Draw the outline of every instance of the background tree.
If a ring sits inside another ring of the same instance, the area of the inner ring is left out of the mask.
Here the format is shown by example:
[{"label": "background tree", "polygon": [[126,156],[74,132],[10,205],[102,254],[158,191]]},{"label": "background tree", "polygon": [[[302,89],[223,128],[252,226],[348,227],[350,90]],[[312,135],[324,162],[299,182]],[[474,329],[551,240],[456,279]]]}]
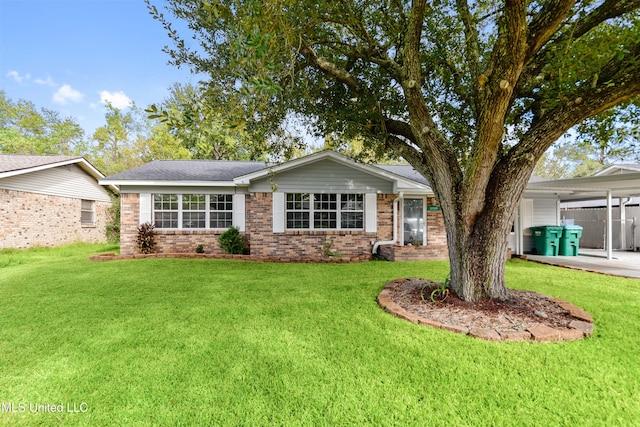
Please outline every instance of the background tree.
[{"label": "background tree", "polygon": [[43,154],[80,155],[87,147],[83,130],[73,118],[62,118],[58,112],[46,109],[38,110],[34,104],[28,101],[22,100],[15,102],[5,96],[4,92],[0,90],[0,153],[11,154]]},{"label": "background tree", "polygon": [[226,115],[226,106],[222,105],[202,102],[203,97],[198,88],[191,84],[183,84],[175,83],[170,90],[170,95],[159,106],[153,105],[146,110],[151,119],[159,119],[181,145],[185,149],[190,152],[190,157],[196,159],[235,160],[255,160],[263,157],[266,147],[256,142],[250,142],[251,139],[241,126],[229,120]]}]

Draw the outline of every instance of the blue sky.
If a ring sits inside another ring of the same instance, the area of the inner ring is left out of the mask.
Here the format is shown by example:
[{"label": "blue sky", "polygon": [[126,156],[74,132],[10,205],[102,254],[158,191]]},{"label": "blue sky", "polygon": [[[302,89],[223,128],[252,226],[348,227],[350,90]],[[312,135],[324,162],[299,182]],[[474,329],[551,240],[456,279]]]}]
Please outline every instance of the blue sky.
[{"label": "blue sky", "polygon": [[[89,135],[99,126],[104,125],[105,102],[110,101],[115,107],[124,108],[132,101],[138,106],[144,108],[153,103],[160,102],[167,96],[169,87],[175,82],[186,83],[195,80],[187,70],[167,65],[169,57],[161,49],[171,42],[162,26],[150,16],[143,0],[0,0],[0,89],[14,101],[21,99],[33,102],[38,108],[47,108],[75,118]],[[159,8],[161,2],[153,1]]]}]

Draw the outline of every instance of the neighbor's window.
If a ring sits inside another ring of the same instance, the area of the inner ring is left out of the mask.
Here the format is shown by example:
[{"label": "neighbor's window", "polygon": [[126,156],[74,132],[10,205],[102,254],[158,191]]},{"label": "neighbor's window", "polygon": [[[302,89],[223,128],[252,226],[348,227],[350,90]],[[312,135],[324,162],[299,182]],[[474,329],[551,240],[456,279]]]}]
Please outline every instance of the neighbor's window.
[{"label": "neighbor's window", "polygon": [[364,194],[320,194],[298,193],[287,193],[286,198],[286,225],[288,229],[364,229]]},{"label": "neighbor's window", "polygon": [[94,205],[94,201],[90,200],[81,200],[81,225],[95,225]]},{"label": "neighbor's window", "polygon": [[216,194],[212,195],[198,194],[154,194],[153,216],[156,228],[195,229],[206,229],[227,228],[232,225],[233,213],[233,194]]}]

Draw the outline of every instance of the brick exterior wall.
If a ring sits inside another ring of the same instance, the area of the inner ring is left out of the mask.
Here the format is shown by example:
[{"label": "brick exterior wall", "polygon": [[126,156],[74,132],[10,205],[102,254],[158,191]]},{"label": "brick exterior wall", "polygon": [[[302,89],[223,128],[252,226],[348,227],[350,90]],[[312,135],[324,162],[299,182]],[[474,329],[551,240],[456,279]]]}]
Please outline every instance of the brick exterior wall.
[{"label": "brick exterior wall", "polygon": [[[219,248],[217,240],[220,233],[207,230],[171,230],[155,229],[156,233],[155,240],[156,244],[155,248],[155,252],[160,254],[177,253],[195,253],[196,247],[202,244],[205,254],[215,254],[219,255],[223,254],[222,250]],[[121,200],[121,220],[120,251],[121,255],[127,256],[131,256],[139,253],[136,243],[137,235],[137,228],[139,225],[139,194],[123,193],[120,198]]]},{"label": "brick exterior wall", "polygon": [[372,246],[371,241],[377,240],[378,234],[362,231],[349,231],[345,230],[327,231],[307,231],[303,230],[289,231],[274,234],[272,222],[272,193],[251,193],[246,199],[246,234],[251,243],[251,254],[260,257],[289,257],[312,258],[325,255],[325,247],[332,252],[347,257],[354,257],[371,253]]},{"label": "brick exterior wall", "polygon": [[[440,260],[444,260],[448,259],[448,250],[443,216],[441,210],[427,210],[427,246],[416,246],[408,245],[404,246],[396,245],[384,245],[379,247],[378,252],[379,256],[390,261]],[[427,206],[438,206],[437,200],[432,196],[427,199]],[[391,203],[388,208],[391,209]]]},{"label": "brick exterior wall", "polygon": [[95,201],[94,206],[95,210],[94,214],[95,224],[90,226],[82,226],[81,221],[81,199],[24,192],[12,190],[0,189],[0,249],[7,248],[27,248],[41,246],[54,246],[79,242],[90,242],[95,243],[106,242],[106,224],[108,220],[108,209],[111,203]]},{"label": "brick exterior wall", "polygon": [[[251,256],[257,259],[276,258],[291,258],[314,259],[324,256],[325,248],[346,258],[360,258],[371,255],[372,242],[391,240],[393,236],[393,200],[398,196],[386,194],[377,196],[377,232],[353,231],[311,231],[299,230],[273,234],[272,211],[272,193],[251,193],[246,196],[246,228],[245,237],[249,240]],[[157,254],[181,253],[185,254],[194,253],[197,246],[203,244],[205,254],[219,255],[223,254],[217,243],[219,232],[204,230],[168,230],[156,229],[156,250]],[[436,259],[447,259],[446,240],[441,211],[427,211],[427,220],[428,246],[415,248],[411,247],[390,246],[380,247],[385,250],[389,260]],[[139,216],[139,195],[123,193],[121,197],[121,238],[120,251],[122,256],[132,256],[138,254],[136,239]],[[393,254],[387,254],[391,248],[395,248]],[[435,198],[427,202],[435,205]]]}]

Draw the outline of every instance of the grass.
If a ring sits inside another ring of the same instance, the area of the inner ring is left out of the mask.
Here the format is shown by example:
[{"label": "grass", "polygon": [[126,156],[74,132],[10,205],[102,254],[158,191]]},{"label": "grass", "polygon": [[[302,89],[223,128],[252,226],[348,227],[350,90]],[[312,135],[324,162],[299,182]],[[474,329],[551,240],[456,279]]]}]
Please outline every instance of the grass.
[{"label": "grass", "polygon": [[[387,281],[401,277],[424,277],[442,281],[448,272],[446,262],[366,263],[344,265],[272,264],[225,260],[188,260],[152,259],[90,263],[88,255],[117,247],[77,245],[63,248],[0,252],[0,425],[94,425],[166,426],[171,425],[279,425],[526,426],[612,426],[635,425],[640,417],[640,365],[637,360],[640,343],[640,281],[560,269],[517,260],[507,263],[507,281],[511,287],[531,289],[565,299],[588,310],[596,318],[594,337],[574,342],[549,344],[492,343],[404,322],[380,310],[375,298]],[[34,405],[63,405],[64,412],[45,412]]]}]

